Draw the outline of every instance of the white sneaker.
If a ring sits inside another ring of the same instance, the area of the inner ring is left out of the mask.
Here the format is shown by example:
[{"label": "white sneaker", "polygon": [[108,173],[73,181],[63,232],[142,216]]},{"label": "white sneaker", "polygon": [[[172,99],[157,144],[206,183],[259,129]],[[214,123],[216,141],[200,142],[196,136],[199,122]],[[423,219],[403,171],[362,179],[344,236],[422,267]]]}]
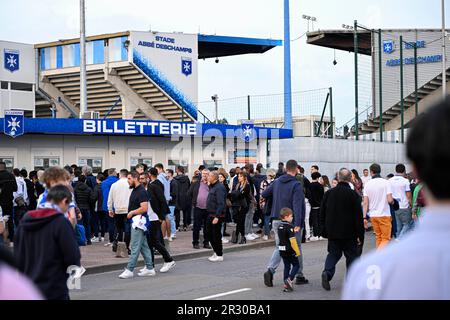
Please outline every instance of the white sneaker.
[{"label": "white sneaker", "polygon": [[267,235],[264,235],[262,239],[264,241],[268,241],[269,239]]},{"label": "white sneaker", "polygon": [[172,237],[172,239],[176,239],[176,234],[173,234]]},{"label": "white sneaker", "polygon": [[104,243],[104,247],[107,247],[112,245],[113,244],[109,242],[105,244]]},{"label": "white sneaker", "polygon": [[253,227],[258,227],[258,224],[255,224],[254,222]]},{"label": "white sneaker", "polygon": [[309,237],[305,239],[306,244],[307,243],[311,242],[310,238],[311,239],[310,237]]},{"label": "white sneaker", "polygon": [[105,241],[105,238],[104,237],[100,237],[100,241],[103,242]]},{"label": "white sneaker", "polygon": [[141,270],[138,274],[139,277],[151,276],[155,276],[156,275],[156,271],[153,269],[147,269],[146,267],[142,269]]},{"label": "white sneaker", "polygon": [[123,279],[127,279],[132,278],[134,277],[134,273],[131,271],[127,269],[125,269],[124,272],[119,275],[119,278]]},{"label": "white sneaker", "polygon": [[217,256],[215,252],[211,257],[208,258],[208,260],[213,262],[217,257]]},{"label": "white sneaker", "polygon": [[161,273],[163,273],[167,272],[176,265],[175,261],[170,261],[172,262],[164,263],[162,268],[160,270]]},{"label": "white sneaker", "polygon": [[174,241],[173,240],[173,237],[169,237],[166,239],[170,242]]},{"label": "white sneaker", "polygon": [[260,235],[259,235],[255,233],[250,234],[255,238],[255,239],[260,238]]},{"label": "white sneaker", "polygon": [[223,256],[217,256],[217,254],[215,258],[210,257],[212,258],[209,259],[209,261],[214,262],[222,262],[223,260]]},{"label": "white sneaker", "polygon": [[327,240],[321,236],[319,237],[319,241],[320,241]]},{"label": "white sneaker", "polygon": [[247,234],[245,237],[247,241],[252,241],[256,239],[257,238],[254,238],[251,234]]},{"label": "white sneaker", "polygon": [[93,237],[91,240],[92,243],[96,243],[100,241],[101,240],[97,237]]},{"label": "white sneaker", "polygon": [[320,239],[317,237],[313,236],[309,238],[311,239],[309,240],[312,242],[317,241]]},{"label": "white sneaker", "polygon": [[222,238],[222,244],[226,244],[229,243],[229,240],[225,238]]}]

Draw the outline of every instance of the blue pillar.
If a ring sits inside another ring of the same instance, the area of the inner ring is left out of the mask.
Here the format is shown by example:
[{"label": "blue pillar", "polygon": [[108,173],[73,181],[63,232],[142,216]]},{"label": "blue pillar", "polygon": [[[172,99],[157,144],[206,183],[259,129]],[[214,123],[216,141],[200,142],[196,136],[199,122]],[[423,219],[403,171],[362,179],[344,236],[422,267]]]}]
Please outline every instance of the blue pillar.
[{"label": "blue pillar", "polygon": [[292,129],[292,104],[291,81],[291,72],[290,49],[290,29],[289,6],[289,0],[284,0],[284,128]]}]

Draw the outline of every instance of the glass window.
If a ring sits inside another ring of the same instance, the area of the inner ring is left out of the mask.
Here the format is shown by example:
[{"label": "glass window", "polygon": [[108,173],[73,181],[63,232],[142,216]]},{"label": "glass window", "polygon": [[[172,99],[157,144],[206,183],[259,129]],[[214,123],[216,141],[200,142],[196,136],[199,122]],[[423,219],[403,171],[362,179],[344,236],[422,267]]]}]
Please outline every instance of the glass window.
[{"label": "glass window", "polygon": [[4,82],[4,81],[0,83],[1,85],[1,89],[7,90],[8,88],[8,82]]},{"label": "glass window", "polygon": [[175,171],[177,167],[181,166],[182,167],[184,168],[186,175],[188,172],[189,162],[186,160],[169,160],[168,163],[168,168],[173,170]]},{"label": "glass window", "polygon": [[140,157],[131,157],[130,160],[130,169],[131,171],[135,170],[136,165],[139,164],[146,164],[149,169],[152,165],[152,158]]},{"label": "glass window", "polygon": [[35,157],[34,160],[34,170],[44,170],[50,167],[58,166],[60,165],[60,161],[59,157],[47,157],[43,156],[45,157]]},{"label": "glass window", "polygon": [[11,90],[28,91],[32,92],[33,85],[31,84],[23,83],[11,82]]},{"label": "glass window", "polygon": [[103,159],[99,157],[82,157],[78,159],[78,166],[82,167],[86,165],[91,167],[93,172],[93,173],[97,174],[102,172],[102,165]]},{"label": "glass window", "polygon": [[14,167],[14,158],[12,157],[0,157],[0,162],[5,162],[6,166],[6,169],[11,172]]}]

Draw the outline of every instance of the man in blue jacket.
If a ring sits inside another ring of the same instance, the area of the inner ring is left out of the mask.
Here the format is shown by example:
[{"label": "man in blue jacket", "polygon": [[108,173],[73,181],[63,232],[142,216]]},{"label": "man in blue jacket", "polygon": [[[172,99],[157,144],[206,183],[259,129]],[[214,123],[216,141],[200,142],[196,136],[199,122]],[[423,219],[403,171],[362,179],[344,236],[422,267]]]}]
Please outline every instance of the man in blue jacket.
[{"label": "man in blue jacket", "polygon": [[[103,202],[102,206],[104,212],[108,212],[108,198],[112,184],[118,181],[119,179],[117,176],[117,172],[113,167],[112,169],[108,169],[108,177],[102,182],[101,189],[103,198]],[[109,242],[105,244],[105,248],[107,246],[113,245],[112,244],[114,240],[114,231],[115,225],[113,217],[112,219],[107,213],[106,217],[107,221],[107,223],[106,223],[109,235]]]},{"label": "man in blue jacket", "polygon": [[[261,195],[263,198],[272,200],[272,208],[271,213],[272,227],[275,232],[275,241],[276,246],[268,265],[268,269],[264,274],[264,282],[266,286],[273,287],[273,276],[281,261],[281,257],[278,249],[279,241],[277,230],[281,222],[280,217],[280,212],[282,208],[286,207],[291,209],[294,214],[294,231],[301,251],[302,226],[304,221],[305,205],[305,199],[303,189],[301,185],[296,178],[298,171],[298,163],[294,160],[289,160],[286,164],[286,173],[274,181]],[[303,258],[301,253],[299,258],[300,266],[296,279],[296,284],[305,284],[309,281],[303,276]]]}]

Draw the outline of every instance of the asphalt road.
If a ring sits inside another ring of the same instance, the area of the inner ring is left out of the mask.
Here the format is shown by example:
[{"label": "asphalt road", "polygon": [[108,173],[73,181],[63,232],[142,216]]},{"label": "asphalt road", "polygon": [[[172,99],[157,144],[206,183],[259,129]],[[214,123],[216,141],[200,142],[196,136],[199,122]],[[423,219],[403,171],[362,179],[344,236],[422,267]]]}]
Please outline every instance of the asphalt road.
[{"label": "asphalt road", "polygon": [[[241,299],[258,300],[286,299],[305,300],[309,299],[328,300],[340,299],[345,270],[345,261],[343,257],[337,266],[335,277],[331,283],[332,290],[328,292],[321,287],[321,274],[326,255],[327,240],[303,244],[304,272],[310,283],[306,285],[296,285],[293,292],[282,292],[282,281],[283,265],[281,264],[274,277],[274,287],[270,288],[266,287],[263,282],[263,274],[273,250],[272,248],[257,249],[231,253],[224,255],[224,262],[218,263],[211,263],[205,258],[198,258],[178,262],[175,268],[165,274],[157,272],[156,276],[140,278],[136,276],[132,279],[119,279],[120,270],[112,272],[82,276],[80,290],[70,290],[71,299],[78,300],[107,300],[111,299],[126,300],[155,299],[170,300],[215,299],[226,300],[230,299],[237,300]],[[374,248],[374,237],[367,232],[364,253]],[[158,270],[162,266],[156,266]]]}]

